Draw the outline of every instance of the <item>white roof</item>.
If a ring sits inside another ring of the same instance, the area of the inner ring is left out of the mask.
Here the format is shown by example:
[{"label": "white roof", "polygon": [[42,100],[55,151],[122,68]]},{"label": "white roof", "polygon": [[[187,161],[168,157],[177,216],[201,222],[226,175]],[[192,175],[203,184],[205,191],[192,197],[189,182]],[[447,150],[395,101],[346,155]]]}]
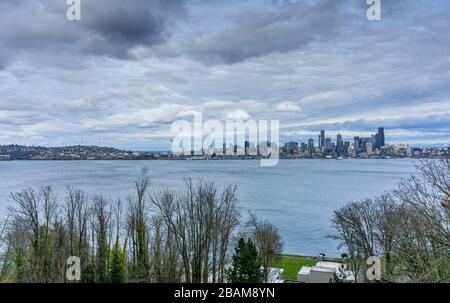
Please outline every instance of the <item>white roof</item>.
[{"label": "white roof", "polygon": [[282,274],[284,271],[284,269],[280,268],[270,268],[269,266],[268,271],[268,282],[271,283],[283,283],[284,281],[282,278]]},{"label": "white roof", "polygon": [[[343,264],[339,262],[327,261],[319,261],[316,265],[311,267],[307,266],[303,266],[298,273],[299,276],[310,276],[312,271],[313,272],[317,272],[326,273],[332,274],[341,268],[342,268]],[[344,280],[347,281],[355,281],[354,276],[352,272],[348,270],[345,270],[344,273],[345,277]],[[345,264],[344,267],[345,269]]]},{"label": "white roof", "polygon": [[336,272],[336,269],[332,268],[316,266],[315,266],[311,268],[311,271],[319,272],[323,272],[332,273]]},{"label": "white roof", "polygon": [[305,266],[301,267],[301,268],[298,274],[303,275],[310,275],[310,273],[311,267]]},{"label": "white roof", "polygon": [[332,269],[336,270],[342,267],[343,265],[343,264],[339,262],[329,261],[320,261],[316,263],[315,267],[320,267],[325,268]]}]

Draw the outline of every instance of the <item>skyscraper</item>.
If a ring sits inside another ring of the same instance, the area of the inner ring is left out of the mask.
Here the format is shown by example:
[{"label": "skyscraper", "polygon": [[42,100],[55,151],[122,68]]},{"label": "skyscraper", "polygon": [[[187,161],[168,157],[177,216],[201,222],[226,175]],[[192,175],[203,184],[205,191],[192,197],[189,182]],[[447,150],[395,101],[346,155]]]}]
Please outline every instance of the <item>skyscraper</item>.
[{"label": "skyscraper", "polygon": [[385,145],[385,138],[384,129],[383,127],[379,127],[378,130],[378,137],[377,144],[378,148],[384,147]]},{"label": "skyscraper", "polygon": [[372,142],[369,140],[368,139],[365,143],[365,151],[368,156],[369,156],[373,153],[372,149],[373,151]]},{"label": "skyscraper", "polygon": [[301,144],[301,152],[304,153],[305,153],[305,152],[307,148],[306,149],[306,145],[303,141]]},{"label": "skyscraper", "polygon": [[327,153],[331,153],[332,149],[332,145],[331,138],[326,138],[325,143],[325,152]]},{"label": "skyscraper", "polygon": [[336,152],[339,154],[343,154],[344,152],[344,143],[342,139],[342,136],[339,132],[337,135],[336,148]]},{"label": "skyscraper", "polygon": [[378,134],[374,134],[375,135],[372,135],[371,139],[372,145],[372,149],[374,152],[377,148],[378,150]]},{"label": "skyscraper", "polygon": [[249,154],[249,149],[250,145],[249,141],[245,141],[244,146],[245,157],[246,156],[250,155]]},{"label": "skyscraper", "polygon": [[314,140],[313,138],[309,138],[308,143],[308,149],[311,154],[315,153],[314,152]]},{"label": "skyscraper", "polygon": [[354,149],[356,153],[359,153],[359,149],[361,148],[360,145],[360,138],[359,136],[355,136],[354,139]]},{"label": "skyscraper", "polygon": [[322,149],[324,149],[325,145],[325,130],[321,130],[320,133],[320,142],[319,144]]}]

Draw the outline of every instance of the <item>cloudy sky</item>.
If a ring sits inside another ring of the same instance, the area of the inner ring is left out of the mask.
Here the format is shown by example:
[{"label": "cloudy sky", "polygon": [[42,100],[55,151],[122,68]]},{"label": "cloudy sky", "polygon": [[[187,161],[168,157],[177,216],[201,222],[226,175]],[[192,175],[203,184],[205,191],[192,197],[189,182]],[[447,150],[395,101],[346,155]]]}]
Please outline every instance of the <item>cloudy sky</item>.
[{"label": "cloudy sky", "polygon": [[310,1],[266,0],[240,1],[198,0],[82,0],[82,21],[76,22],[66,21],[66,0],[0,0],[0,144],[47,145],[97,144],[136,150],[152,150],[169,149],[171,123],[195,111],[203,113],[205,119],[280,119],[282,140],[303,141],[312,136],[316,141],[319,129],[325,129],[332,138],[340,131],[345,138],[373,133],[378,126],[386,127],[386,140],[391,143],[402,142],[416,144],[450,144],[450,3],[446,0],[382,1],[382,22],[369,22],[366,17],[366,0],[326,0]]}]

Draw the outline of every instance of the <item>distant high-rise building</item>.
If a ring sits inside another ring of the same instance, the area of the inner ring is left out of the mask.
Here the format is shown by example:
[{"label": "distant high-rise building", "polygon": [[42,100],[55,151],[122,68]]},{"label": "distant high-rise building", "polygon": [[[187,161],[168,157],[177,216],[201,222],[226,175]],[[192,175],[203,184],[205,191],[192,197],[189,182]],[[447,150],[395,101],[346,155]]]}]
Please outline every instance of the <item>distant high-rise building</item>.
[{"label": "distant high-rise building", "polygon": [[355,136],[354,139],[354,148],[356,152],[360,149],[360,138],[359,136]]},{"label": "distant high-rise building", "polygon": [[305,152],[307,149],[306,145],[303,141],[301,144],[301,149],[300,147],[301,153],[305,153]]},{"label": "distant high-rise building", "polygon": [[378,143],[377,141],[378,148],[384,147],[385,145],[385,138],[384,129],[383,127],[379,127],[378,130]]},{"label": "distant high-rise building", "polygon": [[314,151],[314,140],[313,138],[309,138],[308,143],[308,149],[311,154],[314,153],[315,149]]},{"label": "distant high-rise building", "polygon": [[378,138],[377,139],[378,135],[379,134],[375,134],[371,136],[372,147],[372,151],[374,151],[378,148],[377,144]]},{"label": "distant high-rise building", "polygon": [[349,141],[345,141],[344,144],[344,153],[348,155],[350,154],[350,143]]},{"label": "distant high-rise building", "polygon": [[332,149],[332,145],[331,138],[326,138],[325,141],[325,152],[327,153],[331,153]]},{"label": "distant high-rise building", "polygon": [[245,141],[244,152],[245,152],[245,156],[248,156],[249,154],[249,149],[250,145],[249,141]]},{"label": "distant high-rise building", "polygon": [[339,132],[337,135],[336,148],[336,152],[339,154],[343,154],[344,152],[344,143],[342,139],[342,136]]},{"label": "distant high-rise building", "polygon": [[324,149],[325,145],[325,130],[321,130],[320,133],[320,140],[319,147],[323,149]]},{"label": "distant high-rise building", "polygon": [[288,142],[286,143],[285,144],[285,152],[289,154],[296,154],[299,150],[298,142]]},{"label": "distant high-rise building", "polygon": [[223,151],[222,150],[224,156],[225,154],[226,156],[226,144],[224,141],[223,145],[223,149],[222,147]]},{"label": "distant high-rise building", "polygon": [[[366,148],[367,148],[366,142],[370,142],[370,148],[372,148],[372,139],[370,138],[360,138],[359,143],[360,150],[362,150],[362,151],[367,153],[368,152]],[[372,150],[373,149],[369,150],[372,151]]]},{"label": "distant high-rise building", "polygon": [[372,142],[368,140],[368,141],[365,142],[365,151],[367,155],[371,155],[373,151]]}]

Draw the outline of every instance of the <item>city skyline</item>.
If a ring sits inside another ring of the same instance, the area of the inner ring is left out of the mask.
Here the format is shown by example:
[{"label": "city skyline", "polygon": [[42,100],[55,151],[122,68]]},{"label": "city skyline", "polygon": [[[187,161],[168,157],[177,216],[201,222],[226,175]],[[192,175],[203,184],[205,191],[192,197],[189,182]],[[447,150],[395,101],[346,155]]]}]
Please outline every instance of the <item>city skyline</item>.
[{"label": "city skyline", "polygon": [[369,136],[380,124],[389,129],[389,143],[404,143],[420,146],[447,146],[450,142],[450,74],[448,18],[446,12],[450,7],[448,1],[383,1],[383,17],[381,21],[369,22],[366,17],[366,1],[343,0],[301,1],[197,1],[131,0],[125,5],[119,0],[83,1],[81,21],[70,22],[66,18],[66,1],[31,1],[1,1],[0,9],[0,144],[40,145],[44,146],[91,145],[111,146],[129,150],[168,150],[170,146],[170,124],[195,112],[202,112],[205,119],[280,120],[280,141],[317,139],[317,132],[324,128],[333,138],[340,132],[346,141],[355,136]]}]

